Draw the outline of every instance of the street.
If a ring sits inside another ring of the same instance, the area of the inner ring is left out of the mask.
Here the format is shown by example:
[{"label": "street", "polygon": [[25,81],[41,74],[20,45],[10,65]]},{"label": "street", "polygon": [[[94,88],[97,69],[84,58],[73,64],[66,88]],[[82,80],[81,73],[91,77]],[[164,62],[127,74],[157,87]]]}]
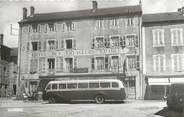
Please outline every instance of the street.
[{"label": "street", "polygon": [[124,103],[109,103],[103,104],[87,103],[83,103],[67,104],[69,103],[61,104],[48,104],[47,102],[29,101],[26,102],[9,99],[1,99],[0,108],[0,113],[2,117],[87,117],[85,116],[92,117],[180,117],[183,115],[182,112],[169,111],[166,107],[166,102],[164,101],[154,101],[134,100],[127,100],[126,99]]}]

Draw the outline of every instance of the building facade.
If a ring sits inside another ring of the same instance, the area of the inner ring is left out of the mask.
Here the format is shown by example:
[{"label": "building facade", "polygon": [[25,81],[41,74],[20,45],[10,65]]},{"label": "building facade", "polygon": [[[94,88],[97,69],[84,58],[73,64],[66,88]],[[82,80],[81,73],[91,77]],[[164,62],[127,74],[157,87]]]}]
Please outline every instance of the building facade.
[{"label": "building facade", "polygon": [[1,34],[1,38],[0,39],[2,43],[0,43],[0,97],[5,97],[12,96],[16,95],[16,91],[17,75],[17,62],[18,52],[18,48],[10,48],[4,45],[3,44],[3,34]]},{"label": "building facade", "polygon": [[169,13],[147,14],[143,15],[143,51],[144,49],[143,59],[144,63],[143,64],[143,72],[145,77],[146,85],[145,99],[161,99],[165,96],[166,96],[169,90],[169,85],[172,83],[179,82],[183,82],[184,80],[184,37],[183,33],[184,27],[184,19],[183,12],[184,14],[184,9],[183,9],[176,12]]},{"label": "building facade", "polygon": [[128,98],[141,99],[143,96],[142,87],[142,80],[140,71],[141,67],[140,63],[141,59],[140,49],[141,21],[142,12],[141,5],[112,8],[98,8],[97,2],[93,1],[92,9],[77,11],[60,12],[54,13],[35,14],[34,6],[30,8],[30,16],[27,16],[27,9],[23,7],[23,19],[19,23],[20,27],[19,40],[19,75],[18,79],[23,86],[25,90],[31,93],[37,90],[44,90],[46,84],[51,80],[78,79],[86,79],[113,78],[122,80],[125,84]]}]

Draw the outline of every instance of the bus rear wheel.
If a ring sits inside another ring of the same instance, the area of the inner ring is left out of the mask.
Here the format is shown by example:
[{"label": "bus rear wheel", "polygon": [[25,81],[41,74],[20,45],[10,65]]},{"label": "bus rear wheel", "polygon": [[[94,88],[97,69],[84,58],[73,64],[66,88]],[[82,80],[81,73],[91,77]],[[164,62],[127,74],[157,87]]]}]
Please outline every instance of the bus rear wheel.
[{"label": "bus rear wheel", "polygon": [[49,97],[49,101],[48,99],[49,103],[55,103],[56,101],[54,97]]},{"label": "bus rear wheel", "polygon": [[105,100],[103,96],[101,95],[99,95],[95,97],[95,101],[97,104],[101,104],[104,103]]}]

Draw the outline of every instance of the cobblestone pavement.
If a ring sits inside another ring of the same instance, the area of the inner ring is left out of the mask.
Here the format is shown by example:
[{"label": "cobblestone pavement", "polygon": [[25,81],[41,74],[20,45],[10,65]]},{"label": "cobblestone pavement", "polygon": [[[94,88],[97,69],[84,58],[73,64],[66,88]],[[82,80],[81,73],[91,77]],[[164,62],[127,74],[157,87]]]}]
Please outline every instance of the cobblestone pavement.
[{"label": "cobblestone pavement", "polygon": [[[138,117],[172,117],[167,115],[168,113],[164,115],[162,111],[164,110],[166,106],[166,102],[164,101],[154,101],[134,100],[127,100],[123,103],[111,103],[103,104],[87,103],[67,104],[48,104],[47,102],[39,101],[20,101],[9,99],[0,99],[0,114],[4,117],[87,117]],[[172,115],[178,115],[176,116],[180,117],[183,115],[181,114],[176,113]]]}]

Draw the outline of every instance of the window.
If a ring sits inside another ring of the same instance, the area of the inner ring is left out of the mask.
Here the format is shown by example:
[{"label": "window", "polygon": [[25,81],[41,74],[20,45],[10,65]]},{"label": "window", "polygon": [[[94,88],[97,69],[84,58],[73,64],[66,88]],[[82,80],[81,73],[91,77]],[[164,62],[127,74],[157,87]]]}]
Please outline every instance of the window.
[{"label": "window", "polygon": [[37,72],[38,64],[38,60],[36,59],[31,59],[30,66],[30,72],[32,73],[36,73]]},{"label": "window", "polygon": [[39,71],[41,72],[45,72],[45,58],[39,58]]},{"label": "window", "polygon": [[104,66],[105,62],[104,57],[96,57],[96,65],[97,63],[96,67],[97,65],[97,70],[104,70]]},{"label": "window", "polygon": [[89,83],[89,87],[92,88],[99,88],[99,83]]},{"label": "window", "polygon": [[127,59],[127,64],[128,62],[127,67],[129,69],[136,69],[136,56],[128,56]]},{"label": "window", "polygon": [[35,24],[32,24],[32,28],[33,32],[37,32],[37,26],[39,25]]},{"label": "window", "polygon": [[110,83],[100,83],[100,87],[103,88],[110,88]]},{"label": "window", "polygon": [[57,57],[56,60],[56,68],[57,72],[63,72],[63,58],[61,57]]},{"label": "window", "polygon": [[56,90],[57,88],[57,84],[52,84],[52,90]]},{"label": "window", "polygon": [[127,35],[125,36],[126,40],[126,45],[129,47],[133,47],[137,45],[137,40],[138,40],[136,35],[132,34],[131,35]]},{"label": "window", "polygon": [[69,89],[73,89],[77,88],[77,84],[75,83],[71,83],[73,84],[67,84],[67,88]]},{"label": "window", "polygon": [[78,88],[88,88],[88,83],[79,83],[78,86]]},{"label": "window", "polygon": [[46,89],[46,90],[50,90],[51,88],[50,84],[49,84]]},{"label": "window", "polygon": [[48,49],[51,50],[55,50],[56,48],[56,41],[54,40],[48,40]]},{"label": "window", "polygon": [[184,55],[182,54],[172,54],[171,56],[172,70],[173,71],[177,72],[178,71],[184,71]]},{"label": "window", "polygon": [[119,68],[118,69],[119,65],[119,57],[117,56],[112,56],[111,59],[111,69],[114,70],[118,70]]},{"label": "window", "polygon": [[55,31],[55,27],[54,23],[49,23],[48,26],[49,26],[49,30],[50,32]]},{"label": "window", "polygon": [[164,30],[162,29],[157,29],[152,31],[153,37],[153,46],[155,47],[160,46],[164,46],[165,42],[164,41]]},{"label": "window", "polygon": [[104,26],[104,20],[96,20],[96,28],[103,28]]},{"label": "window", "polygon": [[66,89],[66,84],[59,84],[59,89]]},{"label": "window", "polygon": [[50,58],[49,60],[48,58],[48,65],[49,69],[55,69],[55,59],[54,58]]},{"label": "window", "polygon": [[110,37],[111,41],[110,39],[111,43],[111,47],[118,47],[120,42],[120,36],[112,36]]},{"label": "window", "polygon": [[39,43],[37,42],[32,42],[32,50],[35,51],[39,50]]},{"label": "window", "polygon": [[166,70],[166,65],[165,67],[166,63],[166,60],[165,55],[153,55],[153,68],[155,72],[161,72]]},{"label": "window", "polygon": [[95,38],[96,44],[95,42],[95,47],[99,48],[103,48],[104,46],[104,37],[102,36],[97,37]]},{"label": "window", "polygon": [[130,18],[127,18],[126,22],[127,20],[126,25],[127,26],[133,26],[134,24],[133,20],[135,19],[132,17],[128,17]]},{"label": "window", "polygon": [[112,19],[110,25],[111,23],[111,27],[118,27],[119,24],[118,19]]},{"label": "window", "polygon": [[72,49],[72,40],[70,39],[71,40],[66,40],[66,49]]},{"label": "window", "polygon": [[183,29],[179,28],[175,28],[177,29],[171,29],[171,45],[173,46],[184,45],[183,34]]},{"label": "window", "polygon": [[74,29],[74,23],[68,23],[67,26],[67,31],[73,31]]},{"label": "window", "polygon": [[119,86],[119,84],[115,82],[112,82],[112,88],[118,88]]}]

